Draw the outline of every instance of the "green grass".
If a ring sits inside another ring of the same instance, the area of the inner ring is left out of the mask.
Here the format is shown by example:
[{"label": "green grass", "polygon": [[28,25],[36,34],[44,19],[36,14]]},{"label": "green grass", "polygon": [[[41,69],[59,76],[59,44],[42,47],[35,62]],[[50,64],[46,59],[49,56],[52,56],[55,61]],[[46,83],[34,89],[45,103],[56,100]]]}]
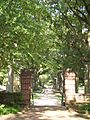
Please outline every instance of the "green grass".
[{"label": "green grass", "polygon": [[0,115],[4,115],[12,113],[15,114],[20,111],[20,107],[15,105],[16,106],[9,106],[2,104],[0,106]]},{"label": "green grass", "polygon": [[58,101],[61,101],[62,98],[61,95],[57,94],[55,95]]},{"label": "green grass", "polygon": [[78,110],[83,113],[90,112],[90,103],[86,104],[83,104],[78,107]]},{"label": "green grass", "polygon": [[33,93],[34,100],[35,99],[39,99],[40,97],[40,93]]},{"label": "green grass", "polygon": [[70,106],[68,107],[70,107],[76,111],[77,112],[83,114],[90,114],[90,103],[83,103],[79,104],[81,103],[77,104],[76,103],[71,105],[70,103]]}]

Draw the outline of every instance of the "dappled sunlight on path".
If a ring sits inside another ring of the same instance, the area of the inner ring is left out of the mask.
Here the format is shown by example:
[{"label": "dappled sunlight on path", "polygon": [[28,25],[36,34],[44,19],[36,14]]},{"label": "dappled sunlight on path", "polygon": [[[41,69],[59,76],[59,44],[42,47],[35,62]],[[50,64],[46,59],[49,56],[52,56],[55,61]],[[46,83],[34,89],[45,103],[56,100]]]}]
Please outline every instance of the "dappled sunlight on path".
[{"label": "dappled sunlight on path", "polygon": [[[53,93],[53,89],[49,88],[50,89],[45,89],[44,93],[41,94],[39,99],[35,99],[34,101],[34,105],[37,106],[60,106],[61,105],[61,101],[59,100],[58,99],[55,95],[55,93]],[[60,97],[60,92],[59,95]]]},{"label": "dappled sunlight on path", "polygon": [[46,106],[46,107],[37,106],[37,107],[30,108],[32,109],[28,111],[21,114],[18,114],[15,118],[15,120],[88,120],[86,119],[90,120],[90,118],[86,118],[81,116],[75,112],[74,111],[70,111],[70,112],[64,108],[62,107],[54,107],[56,106],[50,107]]},{"label": "dappled sunlight on path", "polygon": [[8,117],[0,117],[0,120],[90,120],[90,117],[87,117],[84,115],[79,114],[72,110],[68,110],[63,106],[61,106],[60,101],[58,101],[56,93],[54,93],[52,89],[47,89],[43,92],[45,93],[42,93],[39,99],[34,101],[34,105],[33,105],[29,108],[24,109],[23,111],[18,113],[18,114],[10,116],[10,118],[8,114]]},{"label": "dappled sunlight on path", "polygon": [[66,110],[66,108],[64,107],[50,106],[52,107],[48,106],[33,106],[33,107],[25,111],[23,111],[15,115],[10,116],[6,117],[2,117],[2,119],[0,116],[0,120],[90,120],[90,116],[89,118],[83,115],[77,113],[71,110],[71,111]]},{"label": "dappled sunlight on path", "polygon": [[[24,112],[21,113],[23,114],[17,114],[17,117],[16,115],[15,120],[85,120],[89,119],[90,120],[90,118],[88,118],[79,114],[72,110],[68,111],[70,110],[68,110],[63,106],[61,106],[61,102],[62,101],[58,100],[57,94],[55,91],[54,93],[52,88],[47,88],[49,89],[45,89],[44,93],[41,94],[39,99],[34,100],[34,105],[32,106],[31,107],[28,111]],[[58,95],[60,96],[60,92]]]}]

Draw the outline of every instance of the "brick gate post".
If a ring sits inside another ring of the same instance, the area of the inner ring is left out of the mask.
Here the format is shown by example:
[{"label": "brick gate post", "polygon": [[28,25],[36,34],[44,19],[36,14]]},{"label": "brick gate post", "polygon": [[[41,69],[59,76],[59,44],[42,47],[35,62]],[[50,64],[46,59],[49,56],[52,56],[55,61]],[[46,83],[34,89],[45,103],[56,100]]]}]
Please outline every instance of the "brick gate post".
[{"label": "brick gate post", "polygon": [[23,105],[30,106],[31,90],[31,71],[28,69],[24,69],[22,70],[21,71],[21,90],[23,98]]},{"label": "brick gate post", "polygon": [[74,101],[75,99],[75,78],[76,76],[74,72],[72,72],[66,71],[65,74],[65,98],[66,96],[65,100],[66,98],[66,103],[70,103],[70,101]]}]

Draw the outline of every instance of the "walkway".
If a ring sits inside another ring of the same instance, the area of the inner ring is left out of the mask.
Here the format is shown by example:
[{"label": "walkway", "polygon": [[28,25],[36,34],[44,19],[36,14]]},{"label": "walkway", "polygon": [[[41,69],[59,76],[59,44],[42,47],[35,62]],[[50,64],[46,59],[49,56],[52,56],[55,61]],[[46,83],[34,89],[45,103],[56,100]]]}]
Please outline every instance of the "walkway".
[{"label": "walkway", "polygon": [[[52,88],[48,88],[43,91],[45,92],[40,94],[40,98],[38,99],[34,99],[34,106],[61,106],[61,100],[59,98],[60,96],[61,98],[60,93],[53,93],[53,89]],[[58,98],[58,96],[59,96],[59,97]]]},{"label": "walkway", "polygon": [[52,89],[50,88],[47,89],[46,88],[43,94],[41,94],[40,99],[35,100],[34,102],[34,106],[32,106],[30,110],[17,115],[15,120],[90,120],[90,118],[88,118],[77,113],[71,110],[67,110],[66,108],[61,106],[61,102],[59,101],[57,96],[60,94],[54,94]]},{"label": "walkway", "polygon": [[7,117],[3,116],[5,117],[0,117],[0,120],[90,120],[90,118],[88,118],[85,116],[77,113],[71,110],[67,110],[66,108],[61,106],[59,101],[57,99],[55,95],[55,93],[54,95],[52,89],[46,89],[45,92],[45,94],[41,94],[41,95],[40,99],[34,101],[34,106],[33,106],[29,109],[27,109],[21,112],[16,115],[11,115]]},{"label": "walkway", "polygon": [[43,107],[39,106],[41,107],[34,107],[30,110],[29,111],[22,114],[18,114],[14,120],[90,120],[90,118],[88,118],[84,116],[80,115],[77,113],[73,111],[69,111],[62,107],[54,107],[56,106],[50,107]]}]

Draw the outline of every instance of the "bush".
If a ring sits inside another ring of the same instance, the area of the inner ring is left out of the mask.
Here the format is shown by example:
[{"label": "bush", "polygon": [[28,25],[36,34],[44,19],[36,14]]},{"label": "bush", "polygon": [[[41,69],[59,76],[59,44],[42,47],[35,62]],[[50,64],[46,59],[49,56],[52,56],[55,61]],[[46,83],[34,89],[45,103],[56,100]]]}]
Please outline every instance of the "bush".
[{"label": "bush", "polygon": [[88,112],[86,111],[90,112],[90,103],[86,103],[88,104],[84,104],[79,106],[79,110],[82,112]]},{"label": "bush", "polygon": [[0,106],[0,115],[6,115],[4,114],[14,113],[14,114],[20,111],[20,107],[18,106],[9,106],[2,104]]}]

